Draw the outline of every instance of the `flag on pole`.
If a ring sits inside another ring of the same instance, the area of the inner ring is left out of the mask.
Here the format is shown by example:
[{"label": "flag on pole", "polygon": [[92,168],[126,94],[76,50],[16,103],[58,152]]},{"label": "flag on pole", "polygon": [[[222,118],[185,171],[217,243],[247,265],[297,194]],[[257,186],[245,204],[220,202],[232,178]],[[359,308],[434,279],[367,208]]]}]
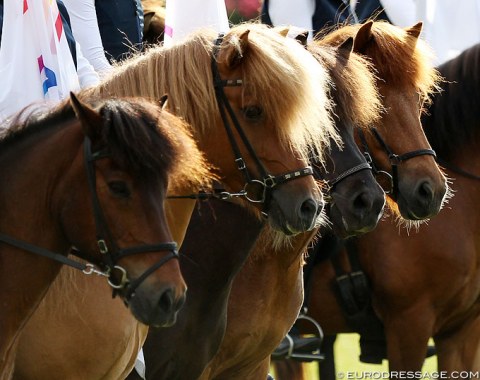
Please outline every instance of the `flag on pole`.
[{"label": "flag on pole", "polygon": [[58,101],[68,96],[70,91],[76,91],[80,89],[76,68],[68,46],[60,14],[55,0],[16,0],[4,2],[4,9],[3,30],[0,48],[0,75],[2,82],[0,89],[0,119],[4,119],[29,104],[35,101],[45,100]]},{"label": "flag on pole", "polygon": [[207,27],[213,28],[219,32],[226,33],[229,29],[229,24],[224,0],[166,0],[166,15],[165,24],[164,45],[168,46],[189,34],[198,28]]}]

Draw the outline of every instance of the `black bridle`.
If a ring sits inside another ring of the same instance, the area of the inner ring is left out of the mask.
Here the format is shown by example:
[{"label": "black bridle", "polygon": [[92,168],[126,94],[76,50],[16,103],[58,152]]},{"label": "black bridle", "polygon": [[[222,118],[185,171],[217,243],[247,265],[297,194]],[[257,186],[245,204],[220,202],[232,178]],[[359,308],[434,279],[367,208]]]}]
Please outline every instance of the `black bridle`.
[{"label": "black bridle", "polygon": [[372,128],[371,130],[375,138],[387,155],[392,169],[392,174],[377,169],[374,163],[369,150],[367,141],[364,132],[360,129],[358,129],[358,135],[362,144],[365,156],[367,160],[371,165],[375,175],[385,175],[389,180],[391,185],[390,192],[388,189],[384,189],[386,193],[390,194],[391,198],[395,201],[397,199],[399,194],[398,179],[398,165],[405,161],[419,156],[428,155],[433,156],[436,160],[436,154],[434,150],[430,149],[420,149],[412,151],[399,155],[395,154],[381,136],[376,128]]},{"label": "black bridle", "polygon": [[[172,242],[148,244],[125,248],[119,248],[112,236],[100,204],[96,187],[95,161],[109,156],[107,149],[92,153],[90,138],[84,137],[84,162],[90,195],[91,195],[96,232],[97,246],[103,260],[95,264],[104,270],[98,270],[92,263],[82,263],[71,259],[65,256],[0,233],[0,241],[29,252],[51,259],[79,270],[86,274],[93,273],[107,277],[109,285],[114,289],[114,295],[124,289],[124,300],[128,301],[134,294],[138,286],[151,274],[171,259],[178,259],[177,244]],[[129,280],[125,269],[117,265],[118,260],[131,255],[141,253],[156,252],[159,251],[169,251],[171,252],[149,268],[140,276],[133,281]],[[77,249],[73,248],[72,253],[80,258],[95,262],[92,257],[88,257]],[[114,271],[118,271],[121,277],[118,282],[114,282],[113,275]]]},{"label": "black bridle", "polygon": [[[268,172],[257,155],[240,124],[224,91],[224,87],[235,86],[242,86],[244,82],[240,79],[233,79],[223,80],[220,75],[216,59],[218,54],[219,48],[223,40],[224,35],[219,33],[219,37],[215,40],[211,64],[216,98],[220,113],[230,144],[232,148],[237,168],[244,175],[245,183],[243,190],[240,194],[251,202],[264,204],[263,211],[267,211],[273,189],[278,185],[297,178],[309,175],[313,175],[313,169],[309,166],[287,173],[279,175],[273,175]],[[255,164],[261,179],[254,179],[242,155],[231,125],[228,116],[229,116],[234,128]],[[256,188],[260,189],[260,196],[253,196],[253,193]]]}]

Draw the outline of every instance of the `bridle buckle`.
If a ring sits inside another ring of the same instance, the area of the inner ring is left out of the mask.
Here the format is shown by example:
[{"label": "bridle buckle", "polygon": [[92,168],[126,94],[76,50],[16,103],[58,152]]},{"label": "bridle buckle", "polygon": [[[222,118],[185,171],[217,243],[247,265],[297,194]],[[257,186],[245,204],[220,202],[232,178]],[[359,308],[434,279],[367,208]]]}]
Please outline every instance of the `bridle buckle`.
[{"label": "bridle buckle", "polygon": [[277,182],[275,177],[271,175],[269,175],[269,176],[265,178],[263,182],[265,187],[270,189],[276,186]]},{"label": "bridle buckle", "polygon": [[112,280],[112,275],[111,271],[110,274],[108,278],[108,284],[114,289],[121,289],[125,288],[128,283],[130,282],[128,278],[126,270],[123,267],[116,265],[112,268],[118,270],[121,274],[121,278],[118,284],[113,283]]},{"label": "bridle buckle", "polygon": [[103,254],[107,254],[108,252],[108,247],[105,241],[106,240],[100,239],[97,242],[99,249],[100,253]]}]

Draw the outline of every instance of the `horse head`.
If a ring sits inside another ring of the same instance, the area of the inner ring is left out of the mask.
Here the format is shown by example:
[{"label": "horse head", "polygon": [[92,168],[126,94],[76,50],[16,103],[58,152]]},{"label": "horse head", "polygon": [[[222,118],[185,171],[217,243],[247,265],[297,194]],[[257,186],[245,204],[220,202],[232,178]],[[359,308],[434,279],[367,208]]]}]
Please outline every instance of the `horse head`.
[{"label": "horse head", "polygon": [[[186,286],[179,268],[177,248],[172,239],[165,216],[164,203],[169,173],[174,169],[174,161],[179,153],[175,143],[157,125],[165,121],[159,109],[146,101],[107,100],[96,110],[71,95],[71,102],[84,134],[83,151],[71,165],[77,169],[68,175],[64,185],[71,187],[82,179],[84,190],[69,194],[62,207],[62,227],[69,240],[82,257],[96,264],[103,269],[115,294],[119,294],[137,319],[143,323],[155,326],[168,326],[175,322],[177,312],[184,303]],[[85,236],[95,237],[86,240]],[[79,170],[87,174],[80,175]]]},{"label": "horse head", "polygon": [[381,21],[374,22],[370,21],[363,24],[343,27],[325,36],[324,42],[337,45],[348,36],[355,36],[354,51],[369,59],[376,71],[377,85],[385,110],[371,131],[357,138],[357,142],[373,157],[374,170],[378,173],[388,173],[392,178],[389,194],[390,206],[399,211],[402,217],[409,220],[423,220],[436,215],[441,209],[447,190],[446,180],[435,161],[435,152],[431,149],[423,131],[420,120],[423,104],[429,101],[431,94],[438,87],[439,75],[432,65],[430,50],[422,40],[418,38],[421,30],[421,23],[409,28],[403,29]]},{"label": "horse head", "polygon": [[385,201],[385,195],[372,173],[371,167],[355,142],[354,135],[356,129],[367,129],[371,124],[379,119],[382,108],[370,65],[357,54],[353,52],[354,38],[348,37],[339,47],[331,47],[324,44],[320,41],[314,41],[307,45],[309,51],[327,68],[332,82],[330,92],[334,102],[333,116],[336,127],[342,139],[342,146],[332,143],[326,165],[318,168],[319,177],[325,179],[329,188],[330,201],[328,205],[328,214],[336,234],[345,237],[356,235],[370,231],[375,227],[382,214]]}]

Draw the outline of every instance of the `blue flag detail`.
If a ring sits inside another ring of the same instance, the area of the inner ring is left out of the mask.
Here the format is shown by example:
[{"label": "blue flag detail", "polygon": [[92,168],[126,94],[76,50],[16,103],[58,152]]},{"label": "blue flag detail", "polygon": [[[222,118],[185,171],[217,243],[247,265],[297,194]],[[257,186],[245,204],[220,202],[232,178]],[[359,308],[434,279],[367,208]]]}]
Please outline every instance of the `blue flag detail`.
[{"label": "blue flag detail", "polygon": [[49,88],[56,86],[57,86],[56,76],[54,72],[45,66],[44,67],[46,79],[43,83],[43,91],[45,95],[47,93]]}]

